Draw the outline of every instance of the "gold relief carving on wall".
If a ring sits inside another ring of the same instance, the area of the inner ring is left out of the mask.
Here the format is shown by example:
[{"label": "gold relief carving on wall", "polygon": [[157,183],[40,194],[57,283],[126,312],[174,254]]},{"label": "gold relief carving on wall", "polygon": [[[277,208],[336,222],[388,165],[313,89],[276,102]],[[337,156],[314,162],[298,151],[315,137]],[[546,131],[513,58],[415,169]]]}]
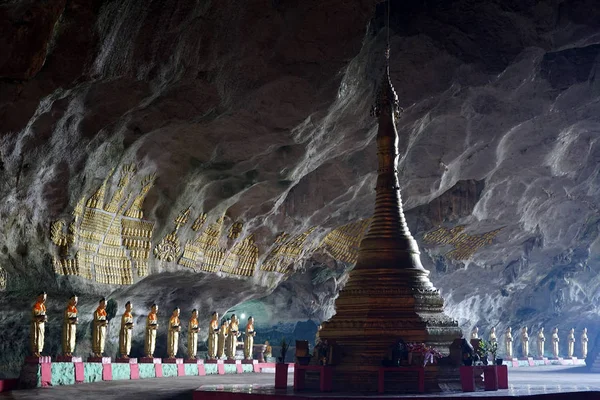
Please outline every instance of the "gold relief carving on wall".
[{"label": "gold relief carving on wall", "polygon": [[238,239],[242,231],[243,225],[241,222],[235,222],[230,228],[228,234],[228,238],[231,239]]},{"label": "gold relief carving on wall", "polygon": [[[185,244],[183,255],[179,260],[179,264],[186,267],[194,269],[199,269],[206,272],[216,272],[222,265],[227,249],[220,246],[219,241],[223,228],[224,219],[222,216],[213,223],[209,224],[206,228],[195,240],[189,241]],[[203,214],[194,222],[194,226],[202,218],[202,225],[207,217]]]},{"label": "gold relief carving on wall", "polygon": [[320,247],[328,253],[333,258],[337,260],[352,264],[356,263],[361,240],[369,227],[372,219],[369,218],[344,225],[333,230],[327,234],[321,243]]},{"label": "gold relief carving on wall", "polygon": [[252,235],[250,235],[241,241],[235,244],[231,250],[227,255],[222,267],[220,271],[230,274],[244,276],[253,276],[258,259],[259,251]]},{"label": "gold relief carving on wall", "polygon": [[[60,220],[51,224],[51,239],[58,249],[58,257],[54,257],[53,264],[55,272],[62,275],[76,275],[101,283],[117,285],[129,285],[133,283],[134,268],[139,276],[146,276],[148,272],[148,260],[154,226],[154,222],[143,220],[142,204],[147,194],[154,183],[155,175],[146,176],[142,181],[141,188],[133,198],[131,191],[126,195],[135,172],[135,168],[132,164],[123,166],[117,187],[109,202],[105,203],[112,170],[95,193],[87,201],[83,196],[77,203],[73,211],[73,220],[65,233],[65,223]],[[71,247],[76,247],[74,256]]]},{"label": "gold relief carving on wall", "polygon": [[287,273],[292,272],[290,268],[293,264],[295,262],[300,259],[305,250],[304,245],[307,237],[314,231],[315,227],[311,227],[306,231],[290,238],[285,234],[278,236],[275,242],[276,244],[275,248],[269,253],[262,265],[261,270],[269,272]]},{"label": "gold relief carving on wall", "polygon": [[194,222],[192,226],[192,230],[196,232],[200,230],[204,224],[207,218],[207,214],[205,213],[201,213]]},{"label": "gold relief carving on wall", "polygon": [[466,226],[462,225],[449,229],[442,226],[436,230],[429,232],[424,235],[424,241],[432,244],[445,245],[452,245],[456,248],[444,255],[445,257],[457,260],[465,260],[470,258],[477,250],[486,245],[491,244],[493,239],[503,228],[501,228],[482,234],[470,235],[463,232]]},{"label": "gold relief carving on wall", "polygon": [[189,219],[190,209],[189,207],[180,213],[175,220],[175,229],[164,237],[157,245],[154,250],[154,254],[157,258],[157,259],[169,262],[175,261],[180,255],[181,249],[180,240],[177,233],[181,226],[185,225]]}]

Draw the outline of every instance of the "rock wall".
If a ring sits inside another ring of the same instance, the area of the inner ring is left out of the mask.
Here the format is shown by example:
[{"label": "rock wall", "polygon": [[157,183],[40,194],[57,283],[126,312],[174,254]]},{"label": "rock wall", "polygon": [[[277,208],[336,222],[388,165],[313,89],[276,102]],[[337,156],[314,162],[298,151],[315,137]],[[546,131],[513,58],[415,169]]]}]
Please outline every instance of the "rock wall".
[{"label": "rock wall", "polygon": [[[214,310],[224,312],[250,299],[262,303],[274,320],[257,322],[267,329],[283,321],[324,320],[334,313],[334,298],[344,282],[372,210],[375,172],[375,125],[368,112],[383,63],[386,35],[383,3],[293,0],[229,2],[205,1],[23,1],[0,4],[0,28],[15,40],[0,42],[0,267],[0,374],[11,375],[26,351],[29,308],[38,289],[49,291],[49,353],[59,352],[59,314],[71,291],[81,294],[81,353],[88,352],[89,317],[99,296],[111,296],[121,305],[131,298],[137,313],[139,350],[143,317],[152,301],[160,304],[165,320],[171,307],[200,308],[203,320]],[[591,341],[600,328],[597,321],[600,257],[598,84],[595,80],[600,46],[599,16],[592,0],[534,1],[422,1],[391,1],[391,75],[405,113],[399,125],[402,193],[412,231],[421,246],[423,261],[446,300],[448,310],[468,332],[475,324],[485,333],[491,326],[536,327],[589,328]],[[114,328],[108,352],[116,351]]]}]

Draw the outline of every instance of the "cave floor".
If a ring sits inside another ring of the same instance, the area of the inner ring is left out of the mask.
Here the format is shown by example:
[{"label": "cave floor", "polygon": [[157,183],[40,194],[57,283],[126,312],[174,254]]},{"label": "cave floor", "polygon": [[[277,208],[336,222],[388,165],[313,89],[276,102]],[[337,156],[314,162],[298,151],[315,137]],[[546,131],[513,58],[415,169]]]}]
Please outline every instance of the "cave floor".
[{"label": "cave floor", "polygon": [[[122,381],[102,382],[14,391],[0,394],[0,400],[9,399],[28,399],[55,400],[75,399],[79,400],[128,398],[149,400],[166,399],[192,399],[194,390],[202,386],[209,390],[222,385],[227,389],[227,385],[242,385],[273,386],[274,374],[264,373],[258,374],[224,375],[211,375],[199,377],[182,377],[151,379],[132,381]],[[584,367],[557,366],[509,369],[510,390],[506,391],[465,393],[460,395],[466,397],[524,396],[548,393],[558,393],[600,391],[600,374],[587,373]],[[448,394],[425,395],[421,397],[455,397],[458,393]],[[347,398],[352,396],[340,394],[331,394],[327,397]],[[290,390],[293,383],[293,374],[288,374],[288,386]],[[306,397],[321,397],[321,395],[305,393]],[[380,396],[389,398],[394,396]]]}]

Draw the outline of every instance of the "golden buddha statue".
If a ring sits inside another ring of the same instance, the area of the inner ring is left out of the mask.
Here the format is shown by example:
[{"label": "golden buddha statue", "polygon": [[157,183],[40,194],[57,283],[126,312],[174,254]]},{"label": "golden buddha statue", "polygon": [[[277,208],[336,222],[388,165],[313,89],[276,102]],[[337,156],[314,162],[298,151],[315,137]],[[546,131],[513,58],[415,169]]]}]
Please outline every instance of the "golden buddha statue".
[{"label": "golden buddha statue", "polygon": [[99,305],[95,311],[93,316],[92,333],[92,350],[95,357],[102,357],[103,352],[105,347],[106,333],[108,321],[107,320],[106,304],[106,300],[107,299],[103,298],[99,301]]},{"label": "golden buddha statue", "polygon": [[158,306],[154,303],[151,308],[151,312],[148,314],[146,322],[145,348],[145,353],[148,358],[152,358],[155,349],[156,335],[158,327],[158,318],[157,316]]},{"label": "golden buddha statue", "polygon": [[506,356],[509,360],[513,358],[513,342],[512,331],[511,327],[506,328],[505,337],[505,342]]},{"label": "golden buddha statue", "polygon": [[588,341],[589,341],[587,333],[587,328],[584,328],[580,339],[581,343],[582,358],[586,359],[585,358],[587,357],[588,347]]},{"label": "golden buddha statue", "polygon": [[44,347],[45,329],[45,323],[47,320],[45,302],[47,298],[47,294],[44,292],[40,292],[32,309],[31,335],[31,350],[34,356],[40,357]]},{"label": "golden buddha statue", "polygon": [[552,349],[554,359],[559,357],[559,342],[560,340],[558,336],[558,329],[556,326],[553,330],[552,337]]},{"label": "golden buddha statue", "polygon": [[195,359],[197,354],[197,347],[199,327],[197,316],[197,309],[192,310],[192,315],[189,321],[188,326],[188,359]]},{"label": "golden buddha statue", "polygon": [[545,357],[544,356],[544,344],[545,340],[544,329],[542,326],[538,332],[537,339],[537,348],[538,356],[541,358]]},{"label": "golden buddha statue", "polygon": [[239,321],[234,313],[231,318],[228,330],[228,335],[227,339],[228,343],[227,347],[228,353],[226,354],[228,360],[234,360],[236,351],[237,343],[237,339],[240,335],[239,328]]},{"label": "golden buddha statue", "polygon": [[76,304],[77,306],[78,298],[76,295],[72,295],[69,301],[64,313],[63,324],[63,334],[62,341],[63,355],[72,358],[76,343],[76,327],[78,322],[77,311]]},{"label": "golden buddha statue", "polygon": [[521,332],[522,353],[522,357],[527,358],[529,355],[529,341],[528,328],[526,327],[522,327]]},{"label": "golden buddha statue", "polygon": [[173,311],[172,315],[169,321],[168,336],[168,341],[167,352],[169,358],[175,358],[178,350],[179,334],[181,330],[179,315],[180,315],[180,310],[177,306]]},{"label": "golden buddha statue", "polygon": [[269,342],[268,340],[266,341],[265,342],[265,349],[263,354],[265,359],[268,358],[272,357],[272,347]]},{"label": "golden buddha statue", "polygon": [[208,356],[209,360],[216,360],[217,350],[218,336],[219,326],[218,321],[219,315],[217,312],[213,312],[212,315],[211,320],[209,324],[208,335]]},{"label": "golden buddha statue", "polygon": [[475,327],[474,327],[471,333],[471,339],[479,339],[478,332],[479,330],[477,326]]},{"label": "golden buddha statue", "polygon": [[489,338],[489,342],[492,343],[496,343],[497,341],[497,335],[496,337],[495,327],[492,327],[490,333]]},{"label": "golden buddha statue", "polygon": [[252,316],[249,316],[245,331],[246,334],[244,340],[244,356],[246,360],[253,360],[253,349],[254,337],[256,333],[254,329],[254,320]]},{"label": "golden buddha statue", "polygon": [[575,341],[574,328],[571,328],[568,335],[568,352],[567,356],[568,358],[572,358],[574,354],[574,347]]},{"label": "golden buddha statue", "polygon": [[229,318],[227,319],[226,320],[227,332],[224,343],[224,354],[226,358],[227,358],[230,352],[229,349],[230,343],[231,345],[229,338],[229,334],[231,319]]},{"label": "golden buddha statue", "polygon": [[131,350],[132,337],[133,327],[134,325],[133,320],[132,309],[132,305],[130,301],[128,301],[125,306],[125,311],[122,316],[121,321],[121,326],[119,336],[119,350],[122,358],[128,358]]},{"label": "golden buddha statue", "polygon": [[228,324],[227,320],[224,320],[222,324],[218,334],[217,351],[217,358],[220,359],[224,357],[225,353],[225,346],[226,340],[228,333]]}]

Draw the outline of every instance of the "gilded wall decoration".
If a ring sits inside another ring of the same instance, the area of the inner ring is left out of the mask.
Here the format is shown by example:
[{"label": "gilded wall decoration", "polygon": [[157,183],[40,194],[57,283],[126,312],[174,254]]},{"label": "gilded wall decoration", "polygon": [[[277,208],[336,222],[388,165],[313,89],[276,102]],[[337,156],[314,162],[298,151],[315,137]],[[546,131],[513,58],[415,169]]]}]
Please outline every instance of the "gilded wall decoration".
[{"label": "gilded wall decoration", "polygon": [[290,238],[287,234],[279,235],[276,240],[276,246],[266,258],[261,267],[261,270],[269,272],[287,273],[291,272],[290,268],[295,261],[299,260],[306,249],[304,248],[304,244],[308,236],[314,231],[315,227],[311,227],[306,231]]},{"label": "gilded wall decoration", "polygon": [[181,249],[180,240],[177,233],[181,226],[185,225],[189,219],[190,209],[189,207],[180,213],[175,220],[175,229],[164,237],[157,245],[154,250],[154,254],[157,259],[171,262],[177,259],[181,254]]},{"label": "gilded wall decoration", "polygon": [[353,264],[357,262],[358,252],[361,240],[369,227],[372,219],[367,219],[361,220],[344,225],[333,230],[325,237],[319,246],[335,259],[346,263]]},{"label": "gilded wall decoration", "polygon": [[192,226],[192,230],[196,232],[200,230],[203,226],[206,220],[207,216],[207,214],[205,213],[201,213],[194,222]]},{"label": "gilded wall decoration", "polygon": [[155,179],[153,174],[142,179],[140,190],[134,194],[130,191],[131,180],[135,174],[135,166],[127,165],[122,168],[120,178],[113,196],[106,204],[107,191],[112,171],[93,195],[86,202],[85,197],[79,200],[73,211],[73,219],[65,233],[65,222],[61,220],[52,222],[50,236],[57,249],[57,254],[54,258],[54,269],[57,274],[66,275],[76,275],[102,283],[120,285],[132,285],[134,269],[138,276],[146,276],[148,272],[148,259],[154,225],[153,221],[144,220],[142,208],[143,202]]},{"label": "gilded wall decoration", "polygon": [[223,228],[224,218],[220,217],[213,223],[209,224],[205,230],[193,241],[189,241],[185,244],[183,256],[179,259],[179,264],[194,269],[199,269],[206,272],[217,272],[222,265],[225,257],[226,248],[220,246],[219,241]]},{"label": "gilded wall decoration", "polygon": [[4,268],[0,267],[0,291],[4,291],[7,287],[8,277],[7,271]]},{"label": "gilded wall decoration", "polygon": [[458,226],[450,229],[443,227],[425,234],[424,237],[425,242],[441,245],[452,245],[456,248],[444,255],[445,257],[452,258],[456,260],[464,260],[468,259],[480,248],[488,244],[491,244],[493,239],[503,228],[501,228],[485,233],[477,235],[470,235],[463,232],[466,226]]},{"label": "gilded wall decoration", "polygon": [[238,239],[242,231],[243,225],[241,222],[235,222],[230,228],[228,234],[228,238],[231,239]]},{"label": "gilded wall decoration", "polygon": [[231,250],[227,255],[220,271],[230,274],[244,276],[253,276],[255,271],[258,259],[259,251],[252,235],[250,235],[241,241],[235,244]]}]

